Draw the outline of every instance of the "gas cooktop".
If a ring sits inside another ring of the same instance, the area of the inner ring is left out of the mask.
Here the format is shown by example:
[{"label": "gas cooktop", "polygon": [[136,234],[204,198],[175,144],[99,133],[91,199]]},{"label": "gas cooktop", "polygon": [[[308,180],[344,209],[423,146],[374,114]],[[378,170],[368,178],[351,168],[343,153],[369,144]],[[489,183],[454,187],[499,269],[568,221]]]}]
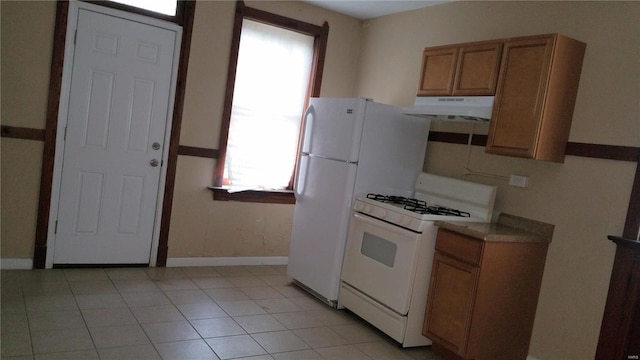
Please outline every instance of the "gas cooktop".
[{"label": "gas cooktop", "polygon": [[466,217],[470,217],[470,213],[456,209],[439,205],[430,205],[425,201],[413,198],[409,198],[400,196],[373,194],[369,193],[365,198],[384,203],[397,205],[408,211],[422,215],[425,214],[447,216]]}]

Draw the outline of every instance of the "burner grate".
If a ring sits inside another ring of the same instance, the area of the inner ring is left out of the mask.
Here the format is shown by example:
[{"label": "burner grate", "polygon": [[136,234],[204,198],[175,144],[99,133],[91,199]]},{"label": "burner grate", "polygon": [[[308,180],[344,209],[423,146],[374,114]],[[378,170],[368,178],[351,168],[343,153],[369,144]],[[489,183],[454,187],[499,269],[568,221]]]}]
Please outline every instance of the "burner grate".
[{"label": "burner grate", "polygon": [[429,206],[422,207],[418,206],[413,208],[409,208],[406,205],[404,208],[410,211],[420,214],[427,214],[447,216],[466,217],[470,217],[470,213],[464,211],[437,205]]},{"label": "burner grate", "polygon": [[420,214],[427,214],[447,216],[470,217],[470,213],[463,211],[438,205],[428,205],[425,201],[417,199],[398,196],[394,196],[375,194],[367,194],[366,198],[381,202],[401,205],[405,210]]}]

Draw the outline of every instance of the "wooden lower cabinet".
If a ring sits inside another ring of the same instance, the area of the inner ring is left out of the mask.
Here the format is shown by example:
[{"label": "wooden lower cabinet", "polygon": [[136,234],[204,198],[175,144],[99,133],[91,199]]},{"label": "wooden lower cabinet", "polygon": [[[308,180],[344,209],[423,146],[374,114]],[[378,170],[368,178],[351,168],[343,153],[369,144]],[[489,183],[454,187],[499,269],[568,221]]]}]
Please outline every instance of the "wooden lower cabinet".
[{"label": "wooden lower cabinet", "polygon": [[547,242],[489,242],[441,229],[438,234],[425,315],[423,334],[433,341],[433,351],[446,359],[498,359],[511,360],[526,359],[528,350],[548,246]]},{"label": "wooden lower cabinet", "polygon": [[448,348],[457,353],[464,353],[468,339],[468,330],[470,326],[471,315],[479,270],[478,266],[473,266],[442,254],[435,254],[433,269],[435,274],[432,289],[435,294],[428,309],[430,322],[425,327],[425,332],[436,336]]}]

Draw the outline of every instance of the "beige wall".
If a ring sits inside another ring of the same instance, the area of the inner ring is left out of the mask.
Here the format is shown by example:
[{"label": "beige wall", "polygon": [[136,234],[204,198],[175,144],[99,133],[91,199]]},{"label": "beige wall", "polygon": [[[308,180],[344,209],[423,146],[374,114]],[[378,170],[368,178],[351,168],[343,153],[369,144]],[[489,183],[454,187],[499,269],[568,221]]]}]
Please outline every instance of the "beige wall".
[{"label": "beige wall", "polygon": [[[3,1],[0,5],[1,19],[1,105],[1,124],[11,126],[44,129],[46,117],[49,73],[53,41],[53,31],[55,19],[55,2],[11,2]],[[43,144],[39,141],[2,138],[0,142],[1,162],[1,210],[0,253],[3,258],[21,258],[30,259],[33,255]]]},{"label": "beige wall", "polygon": [[[246,4],[318,24],[327,19],[331,27],[322,96],[365,96],[396,105],[410,105],[417,87],[421,51],[423,46],[543,33],[560,32],[588,43],[570,141],[617,145],[640,146],[639,92],[640,2],[457,2],[367,21],[361,26],[357,20],[295,2],[247,2]],[[557,225],[549,252],[530,351],[531,355],[544,360],[593,358],[613,259],[614,246],[605,240],[607,234],[621,234],[635,168],[633,163],[568,156],[563,165],[483,154],[482,148],[473,147],[469,164],[472,169],[501,175],[522,174],[531,177],[528,189],[513,188],[486,178],[470,175],[469,180],[499,184],[496,212],[504,211]],[[215,161],[180,155],[169,244],[169,257],[234,256],[286,256],[293,206],[250,204],[212,201],[209,190]],[[46,101],[55,9],[54,2],[1,2],[2,97],[1,120],[3,125],[44,128]],[[207,1],[197,5],[181,140],[182,145],[217,148],[234,3]],[[2,257],[32,258],[42,146],[41,142],[2,138]],[[425,171],[462,178],[467,155],[466,146],[429,143]],[[468,126],[434,125],[434,129],[468,131]]]},{"label": "beige wall", "polygon": [[[226,202],[214,202],[206,187],[211,185],[215,161],[180,155],[179,160],[169,244],[169,257],[238,256],[287,256],[293,206]],[[39,1],[25,2],[3,1],[0,8],[2,19],[1,39],[2,49],[2,125],[42,129],[45,123],[55,12],[55,1]],[[231,1],[203,1],[197,3],[180,144],[208,148],[217,148],[235,3]],[[2,138],[1,142],[2,150],[2,237],[1,256],[5,258],[31,258],[33,253],[42,150],[42,142],[37,141]],[[248,1],[246,5],[320,25],[325,21],[329,21],[330,31],[322,90],[322,96],[353,96],[356,81],[361,31],[358,20],[302,3],[294,2]]]},{"label": "beige wall", "polygon": [[[615,145],[640,146],[640,116],[638,96],[640,92],[640,2],[513,2],[456,2],[366,21],[357,95],[371,97],[379,101],[402,106],[411,105],[417,89],[422,49],[426,46],[509,37],[559,32],[585,42],[587,47],[571,133],[569,141]],[[477,176],[466,176],[468,180],[497,184],[499,188],[495,208],[496,214],[502,211],[554,224],[555,232],[549,250],[529,354],[540,359],[585,359],[594,358],[614,254],[614,245],[605,239],[607,234],[622,234],[635,168],[635,163],[567,156],[564,165],[484,154],[482,147],[472,147],[469,164],[472,170],[501,175],[520,174],[529,176],[530,186],[525,189],[510,187],[505,182]],[[468,151],[467,146],[437,143],[428,143],[425,171],[456,177],[464,177]],[[471,131],[471,125],[434,124],[431,128],[443,131]],[[475,131],[486,133],[486,128]]]},{"label": "beige wall", "polygon": [[[184,156],[179,156],[178,171],[169,239],[169,257],[287,256],[293,212],[293,205],[244,203],[213,201],[210,191],[205,188],[212,183],[214,160]],[[228,1],[197,2],[191,51],[180,145],[217,148],[221,119],[235,3]],[[245,5],[319,25],[328,20],[330,28],[321,95],[333,97],[348,97],[354,95],[361,38],[361,28],[358,20],[299,2],[248,1]]]}]

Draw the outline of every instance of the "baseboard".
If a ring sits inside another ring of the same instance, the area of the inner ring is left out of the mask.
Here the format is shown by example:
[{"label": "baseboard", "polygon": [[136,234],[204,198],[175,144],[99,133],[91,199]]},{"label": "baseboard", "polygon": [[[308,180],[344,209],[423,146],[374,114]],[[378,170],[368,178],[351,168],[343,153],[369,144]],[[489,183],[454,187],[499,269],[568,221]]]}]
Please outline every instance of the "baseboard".
[{"label": "baseboard", "polygon": [[208,266],[227,266],[250,265],[286,265],[288,262],[288,257],[284,256],[276,256],[274,257],[184,257],[168,258],[166,264],[167,267],[185,267]]},{"label": "baseboard", "polygon": [[33,268],[33,260],[30,258],[0,258],[0,268],[3,270],[29,270]]}]

